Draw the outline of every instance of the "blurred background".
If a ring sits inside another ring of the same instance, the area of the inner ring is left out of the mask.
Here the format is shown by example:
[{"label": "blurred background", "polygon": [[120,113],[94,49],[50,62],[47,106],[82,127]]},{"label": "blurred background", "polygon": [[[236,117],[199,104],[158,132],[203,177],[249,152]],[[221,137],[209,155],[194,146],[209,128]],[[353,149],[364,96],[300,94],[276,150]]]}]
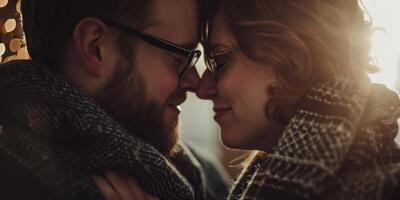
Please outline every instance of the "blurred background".
[{"label": "blurred background", "polygon": [[[362,2],[368,14],[366,17],[371,19],[377,30],[373,35],[371,39],[373,46],[371,53],[376,59],[381,69],[379,73],[370,75],[372,81],[383,84],[399,93],[400,89],[400,21],[400,0],[363,0]],[[212,102],[200,100],[193,94],[189,94],[188,99],[182,106],[181,123],[181,127],[183,139],[188,143],[195,146],[205,154],[208,154],[220,160],[227,169],[232,178],[235,178],[240,170],[239,165],[243,157],[244,152],[227,149],[220,143],[218,126],[213,119]],[[20,23],[21,19],[20,14],[20,5],[18,0],[0,0],[0,63],[16,59],[25,59],[29,58],[26,47],[24,45],[22,28]],[[200,75],[205,70],[205,66],[202,58],[197,65]],[[396,141],[400,144],[400,137],[396,137]]]}]

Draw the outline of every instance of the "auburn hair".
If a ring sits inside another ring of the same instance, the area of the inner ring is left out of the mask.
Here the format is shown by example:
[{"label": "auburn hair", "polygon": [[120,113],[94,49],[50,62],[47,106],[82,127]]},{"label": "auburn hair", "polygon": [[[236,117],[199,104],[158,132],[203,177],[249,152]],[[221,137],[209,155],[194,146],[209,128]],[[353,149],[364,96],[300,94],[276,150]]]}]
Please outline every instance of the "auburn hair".
[{"label": "auburn hair", "polygon": [[291,112],[286,109],[294,108],[310,87],[316,83],[329,80],[336,76],[347,75],[356,78],[365,77],[366,73],[376,72],[377,68],[369,54],[371,47],[370,37],[372,32],[372,25],[365,17],[361,2],[357,0],[254,0],[250,1],[236,0],[209,0],[206,6],[208,23],[203,28],[203,42],[207,47],[207,32],[209,28],[208,24],[218,12],[222,13],[241,51],[252,60],[273,68],[277,77],[277,83],[269,87],[268,91],[271,98],[268,103],[266,112],[268,117],[275,121],[286,124],[290,118]]}]

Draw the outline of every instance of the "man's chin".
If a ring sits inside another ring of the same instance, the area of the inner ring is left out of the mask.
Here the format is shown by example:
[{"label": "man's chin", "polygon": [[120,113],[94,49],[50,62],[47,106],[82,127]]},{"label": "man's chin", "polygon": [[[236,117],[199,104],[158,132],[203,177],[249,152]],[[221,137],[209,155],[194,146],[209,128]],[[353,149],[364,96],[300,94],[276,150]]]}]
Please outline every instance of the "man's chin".
[{"label": "man's chin", "polygon": [[160,152],[164,155],[168,157],[173,155],[174,153],[175,148],[178,143],[180,135],[179,132],[179,127],[180,126],[176,125],[171,129],[170,128],[168,139],[169,137],[169,142],[163,144],[168,144],[167,148],[165,148],[163,152]]},{"label": "man's chin", "polygon": [[179,138],[179,119],[180,109],[176,107],[168,106],[165,108],[164,115],[164,125],[166,132],[167,133],[164,133],[169,135],[165,138],[168,138],[168,142],[163,143],[168,146],[164,146],[164,150],[162,153],[167,156],[172,154],[174,148],[178,142]]},{"label": "man's chin", "polygon": [[180,112],[181,112],[179,106],[167,106],[164,113],[164,119],[167,126],[167,128],[169,123],[170,125],[169,127],[174,124],[176,125],[178,121]]},{"label": "man's chin", "polygon": [[[165,106],[167,103],[162,103],[146,99],[147,93],[145,83],[139,73],[132,72],[126,73],[126,69],[131,69],[131,65],[127,65],[124,61],[130,59],[121,58],[118,64],[120,66],[111,80],[104,86],[104,90],[95,96],[95,98],[111,116],[132,134],[148,142],[160,152],[165,155],[170,154],[178,141],[178,129],[179,109],[175,106]],[[167,100],[168,104],[177,104],[184,101],[185,96],[181,93],[176,92]]]}]

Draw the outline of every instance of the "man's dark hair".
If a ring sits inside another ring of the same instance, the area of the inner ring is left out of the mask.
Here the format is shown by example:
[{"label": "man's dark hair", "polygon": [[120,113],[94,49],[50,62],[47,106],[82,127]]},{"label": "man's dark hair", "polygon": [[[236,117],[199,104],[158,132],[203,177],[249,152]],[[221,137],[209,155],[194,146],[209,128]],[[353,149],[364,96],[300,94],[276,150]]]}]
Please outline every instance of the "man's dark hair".
[{"label": "man's dark hair", "polygon": [[[144,26],[150,11],[150,3],[154,0],[21,0],[21,6],[23,21],[23,26],[29,53],[32,60],[49,65],[54,71],[58,71],[64,60],[65,51],[67,43],[72,39],[74,28],[80,20],[86,17],[107,18],[116,20],[123,22],[129,20],[130,24],[134,24],[138,30]],[[200,26],[203,21],[203,0],[198,0],[200,12]]]},{"label": "man's dark hair", "polygon": [[148,15],[151,0],[61,0],[22,0],[21,5],[23,24],[28,50],[32,60],[48,65],[56,71],[61,70],[55,67],[60,67],[64,60],[66,46],[72,38],[74,29],[78,22],[85,17],[108,18],[122,21],[130,20],[130,25],[132,22],[138,27],[140,27]]}]

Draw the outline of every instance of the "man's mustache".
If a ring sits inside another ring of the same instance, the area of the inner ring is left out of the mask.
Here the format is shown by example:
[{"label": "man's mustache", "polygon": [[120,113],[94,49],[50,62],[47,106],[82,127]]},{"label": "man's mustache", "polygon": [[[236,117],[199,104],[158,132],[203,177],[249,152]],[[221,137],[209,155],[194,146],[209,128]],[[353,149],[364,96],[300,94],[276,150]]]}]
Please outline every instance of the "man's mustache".
[{"label": "man's mustache", "polygon": [[176,106],[180,105],[186,101],[187,97],[187,93],[185,91],[181,90],[177,90],[177,91],[170,95],[167,99],[165,103],[166,106]]}]

